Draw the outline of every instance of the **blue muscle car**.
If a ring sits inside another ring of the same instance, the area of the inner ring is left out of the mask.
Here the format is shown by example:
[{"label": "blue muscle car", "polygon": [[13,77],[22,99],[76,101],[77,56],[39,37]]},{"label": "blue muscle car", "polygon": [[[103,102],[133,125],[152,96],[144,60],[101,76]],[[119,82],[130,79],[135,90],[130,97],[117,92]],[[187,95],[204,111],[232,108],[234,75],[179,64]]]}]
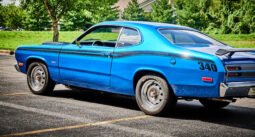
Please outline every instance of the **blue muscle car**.
[{"label": "blue muscle car", "polygon": [[135,96],[137,103],[141,110],[150,115],[157,115],[169,110],[175,106],[178,99],[198,99],[205,107],[212,108],[221,108],[227,106],[230,102],[234,102],[236,98],[249,97],[255,97],[255,60],[254,49],[235,49],[200,32],[192,28],[168,24],[147,22],[117,21],[99,23],[87,30],[72,43],[44,43],[40,45],[18,47],[15,53],[17,63],[15,66],[18,71],[27,74],[27,82],[30,89],[34,94],[48,94],[52,92],[56,84],[63,84],[69,87],[74,87],[94,89],[114,93]]}]

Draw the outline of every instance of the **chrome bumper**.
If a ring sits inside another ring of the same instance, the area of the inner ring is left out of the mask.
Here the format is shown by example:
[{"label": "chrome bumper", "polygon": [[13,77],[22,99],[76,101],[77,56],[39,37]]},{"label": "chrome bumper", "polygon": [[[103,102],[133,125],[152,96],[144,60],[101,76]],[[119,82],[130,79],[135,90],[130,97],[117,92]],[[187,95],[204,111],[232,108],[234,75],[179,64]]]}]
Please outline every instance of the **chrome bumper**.
[{"label": "chrome bumper", "polygon": [[220,86],[220,97],[253,97],[251,98],[255,97],[255,81],[250,81],[252,82],[237,82],[221,83]]},{"label": "chrome bumper", "polygon": [[16,63],[14,66],[17,71],[20,72],[20,69],[18,65]]}]

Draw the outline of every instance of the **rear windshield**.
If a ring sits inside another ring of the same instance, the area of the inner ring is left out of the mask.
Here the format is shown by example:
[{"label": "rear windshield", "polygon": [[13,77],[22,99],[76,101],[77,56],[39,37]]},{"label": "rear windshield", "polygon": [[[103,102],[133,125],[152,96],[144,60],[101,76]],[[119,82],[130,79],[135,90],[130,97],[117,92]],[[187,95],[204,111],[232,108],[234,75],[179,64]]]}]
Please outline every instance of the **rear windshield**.
[{"label": "rear windshield", "polygon": [[172,43],[180,45],[185,44],[183,45],[192,44],[208,44],[213,45],[224,46],[224,44],[208,36],[198,32],[189,30],[182,30],[164,29],[159,29],[160,33],[164,36]]}]

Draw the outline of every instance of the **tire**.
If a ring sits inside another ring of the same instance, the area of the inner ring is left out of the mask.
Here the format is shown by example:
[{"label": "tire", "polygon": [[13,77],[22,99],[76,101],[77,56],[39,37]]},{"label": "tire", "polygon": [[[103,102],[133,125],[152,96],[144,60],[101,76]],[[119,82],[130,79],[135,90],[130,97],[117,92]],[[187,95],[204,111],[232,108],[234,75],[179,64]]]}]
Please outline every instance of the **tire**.
[{"label": "tire", "polygon": [[42,63],[40,62],[34,62],[29,65],[27,73],[27,83],[29,88],[32,93],[39,95],[48,95],[52,93],[55,86],[55,82],[51,80],[50,76],[49,75],[47,67]]},{"label": "tire", "polygon": [[177,100],[175,96],[171,90],[170,90],[166,81],[162,78],[158,76],[154,75],[145,75],[139,79],[136,85],[136,101],[139,107],[145,114],[152,115],[160,115],[164,114],[172,109],[176,104]]},{"label": "tire", "polygon": [[200,103],[205,107],[211,109],[220,109],[224,107],[225,107],[230,104],[230,102],[226,102],[213,100],[205,99],[199,99]]}]

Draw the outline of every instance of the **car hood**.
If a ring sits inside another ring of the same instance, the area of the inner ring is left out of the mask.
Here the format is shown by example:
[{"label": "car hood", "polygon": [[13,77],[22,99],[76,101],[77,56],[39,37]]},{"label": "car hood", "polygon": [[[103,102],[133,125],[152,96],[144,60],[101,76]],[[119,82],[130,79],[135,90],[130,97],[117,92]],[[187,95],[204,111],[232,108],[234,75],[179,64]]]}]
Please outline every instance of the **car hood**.
[{"label": "car hood", "polygon": [[[222,49],[232,49],[234,48],[230,46],[226,46],[210,45],[206,45],[202,44],[200,45],[191,46],[185,45],[181,47],[183,47],[190,50],[195,51],[196,51],[217,56],[222,59],[227,59],[227,56],[225,55],[220,56],[215,54],[217,50]],[[232,55],[234,56],[231,56],[231,59],[247,59],[247,58],[251,59],[255,59],[255,53],[251,52],[237,52]]]}]

